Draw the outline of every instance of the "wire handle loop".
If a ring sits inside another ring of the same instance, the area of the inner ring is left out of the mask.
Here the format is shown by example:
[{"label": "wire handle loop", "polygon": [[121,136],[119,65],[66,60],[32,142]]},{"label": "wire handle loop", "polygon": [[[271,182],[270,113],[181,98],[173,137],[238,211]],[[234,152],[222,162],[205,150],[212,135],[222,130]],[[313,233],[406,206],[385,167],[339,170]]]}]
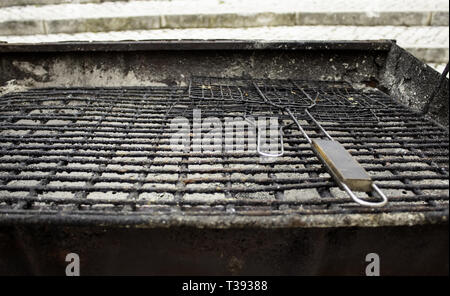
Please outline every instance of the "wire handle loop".
[{"label": "wire handle loop", "polygon": [[373,184],[372,183],[372,187],[375,191],[381,198],[382,200],[379,202],[368,202],[361,199],[356,196],[353,192],[346,184],[342,183],[341,184],[342,186],[347,193],[353,200],[359,204],[364,206],[375,207],[382,207],[386,205],[388,201],[387,197],[384,194],[378,187],[377,185]]},{"label": "wire handle loop", "polygon": [[284,150],[283,131],[283,126],[282,126],[279,128],[280,136],[281,152],[279,153],[274,154],[268,153],[261,151],[261,146],[260,141],[261,143],[261,137],[259,132],[259,128],[257,124],[251,121],[246,117],[244,115],[244,120],[245,120],[251,124],[256,127],[257,131],[257,151],[261,156],[270,157],[279,157],[283,155],[284,154]]}]

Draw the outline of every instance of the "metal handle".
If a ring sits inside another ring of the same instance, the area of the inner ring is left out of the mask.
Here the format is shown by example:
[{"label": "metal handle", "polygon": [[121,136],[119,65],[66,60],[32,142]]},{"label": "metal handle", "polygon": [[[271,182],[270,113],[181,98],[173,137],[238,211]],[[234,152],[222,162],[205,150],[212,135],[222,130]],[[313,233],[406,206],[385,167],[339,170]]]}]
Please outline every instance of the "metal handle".
[{"label": "metal handle", "polygon": [[[382,201],[378,202],[368,202],[361,199],[357,197],[349,187],[343,182],[338,179],[340,178],[335,178],[337,182],[347,193],[353,200],[359,204],[364,206],[375,207],[381,207],[385,205],[388,201],[387,197],[384,194],[374,183],[370,183],[370,187],[381,197]],[[320,159],[323,159],[314,147],[313,140],[308,136],[306,132],[298,121],[296,117],[289,108],[284,106],[278,105],[269,100],[259,88],[254,81],[253,86],[255,87],[259,94],[268,104],[280,109],[288,113],[299,129],[307,141],[312,147],[314,151]],[[327,141],[333,143],[337,143],[331,136],[314,117],[308,110],[312,108],[316,105],[318,97],[314,100],[302,89],[297,86],[311,101],[311,105],[304,110],[306,114],[313,122],[323,133],[329,140]],[[324,165],[330,169],[330,167],[325,160]],[[369,175],[368,177],[368,181],[372,182]],[[259,145],[259,139],[258,141],[258,147]]]},{"label": "metal handle", "polygon": [[258,125],[251,121],[246,117],[244,115],[244,120],[245,120],[251,124],[256,127],[257,131],[257,151],[261,156],[270,157],[279,157],[283,155],[284,154],[284,150],[283,131],[283,127],[282,125],[279,129],[280,135],[281,152],[277,154],[272,154],[264,152],[261,151],[261,147],[260,142],[261,137],[259,132],[259,128]]},{"label": "metal handle", "polygon": [[[260,155],[268,157],[279,157],[283,155],[284,153],[284,148],[283,135],[283,131],[281,126],[279,130],[280,134],[280,138],[281,152],[277,154],[273,154],[262,152],[260,148],[261,147],[260,142],[260,135],[259,131],[257,131],[258,136],[257,137],[257,151]],[[256,128],[258,129],[258,127]]]},{"label": "metal handle", "polygon": [[346,184],[342,183],[341,184],[341,185],[347,193],[353,200],[359,204],[364,206],[377,207],[382,207],[386,205],[388,201],[387,197],[384,194],[375,184],[372,184],[372,187],[379,196],[381,197],[382,201],[378,202],[368,202],[361,199],[356,196],[353,192]]}]

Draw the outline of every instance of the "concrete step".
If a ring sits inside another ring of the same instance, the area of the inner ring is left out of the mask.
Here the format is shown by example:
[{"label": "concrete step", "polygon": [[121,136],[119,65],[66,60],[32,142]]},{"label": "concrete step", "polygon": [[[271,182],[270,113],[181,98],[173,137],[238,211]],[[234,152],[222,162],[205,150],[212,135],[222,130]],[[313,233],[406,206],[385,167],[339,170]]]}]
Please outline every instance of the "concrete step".
[{"label": "concrete step", "polygon": [[[94,3],[115,2],[119,2],[142,1],[173,1],[171,0],[0,0],[0,7],[24,6],[31,5],[43,5],[66,4],[75,4]],[[191,0],[176,0],[179,1],[193,1]]]},{"label": "concrete step", "polygon": [[415,0],[250,0],[198,0],[184,1],[176,0],[174,1],[145,1],[113,2],[82,4],[67,4],[36,6],[17,6],[0,8],[0,35],[20,35],[95,32],[160,29],[189,28],[233,28],[271,26],[311,26],[315,25],[342,26],[449,26],[449,2],[442,0],[421,1]]},{"label": "concrete step", "polygon": [[410,27],[388,26],[365,27],[355,26],[287,26],[281,27],[235,28],[189,29],[167,29],[111,32],[105,33],[50,34],[23,36],[0,36],[0,40],[12,43],[25,43],[71,41],[107,41],[130,40],[166,39],[251,39],[274,40],[364,40],[391,39],[396,39],[398,44],[411,52],[424,61],[432,63],[446,63],[449,58],[449,27]]},{"label": "concrete step", "polygon": [[[129,0],[1,0],[0,3],[0,7],[22,6],[31,5],[42,5],[63,4],[69,4],[90,3],[98,3],[109,2],[120,1],[125,2]],[[172,1],[170,0],[152,0],[155,1]],[[133,0],[136,1],[140,1],[138,0]]]}]

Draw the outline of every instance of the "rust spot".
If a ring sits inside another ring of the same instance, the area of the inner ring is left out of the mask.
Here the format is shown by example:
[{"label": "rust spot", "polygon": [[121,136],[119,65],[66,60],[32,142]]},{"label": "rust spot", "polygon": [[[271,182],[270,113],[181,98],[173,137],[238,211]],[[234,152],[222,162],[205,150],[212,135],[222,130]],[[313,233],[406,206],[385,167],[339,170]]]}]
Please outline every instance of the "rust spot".
[{"label": "rust spot", "polygon": [[195,182],[195,179],[186,179],[182,181],[183,183],[187,185],[188,184]]}]

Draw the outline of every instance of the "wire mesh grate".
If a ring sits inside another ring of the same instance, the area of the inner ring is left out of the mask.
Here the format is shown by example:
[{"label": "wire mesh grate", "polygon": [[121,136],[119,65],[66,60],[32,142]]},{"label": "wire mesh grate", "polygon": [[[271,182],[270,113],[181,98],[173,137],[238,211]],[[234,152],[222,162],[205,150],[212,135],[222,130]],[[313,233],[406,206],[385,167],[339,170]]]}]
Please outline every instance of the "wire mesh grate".
[{"label": "wire mesh grate", "polygon": [[252,80],[208,77],[194,77],[191,81],[189,89],[189,96],[194,99],[220,100],[245,104],[248,103],[263,104],[265,103],[253,86],[253,82],[259,88],[270,101],[281,106],[289,107],[299,118],[306,118],[305,109],[309,107],[312,115],[319,121],[338,122],[356,122],[360,121],[369,122],[375,122],[379,120],[375,114],[376,109],[386,109],[387,106],[379,100],[374,99],[369,95],[362,91],[358,91],[351,87],[348,83],[342,82],[329,83],[321,81],[315,81],[311,82],[298,80],[270,80],[256,79]]},{"label": "wire mesh grate", "polygon": [[[256,217],[291,214],[301,215],[373,213],[448,212],[448,131],[399,104],[378,90],[358,90],[345,83],[294,81],[255,81],[271,99],[294,109],[311,138],[322,136],[316,126],[308,121],[301,110],[310,104],[308,97],[299,93],[303,90],[314,98],[319,94],[325,111],[340,105],[349,117],[355,101],[360,111],[368,109],[372,115],[346,118],[340,113],[326,113],[320,119],[327,131],[351,153],[386,193],[391,201],[387,207],[371,209],[355,205],[337,186],[321,165],[299,132],[279,110],[264,104],[246,80],[222,80],[210,78],[194,78],[189,87],[77,88],[36,89],[25,92],[8,94],[1,97],[0,124],[0,216],[4,219],[18,213],[29,215],[71,213],[81,220],[92,214],[113,215],[190,215],[194,217],[239,215]],[[236,130],[231,143],[246,148],[238,151],[226,151],[225,119],[249,116],[276,116],[280,124],[284,124],[284,155],[271,162],[262,162],[255,150],[255,145],[248,140],[251,129]],[[201,110],[202,118],[218,118],[221,123],[219,130],[203,126],[202,135],[218,133],[223,137],[216,150],[197,149],[194,139],[198,132],[195,127],[193,110]],[[174,131],[170,126],[174,119],[184,117],[189,124],[189,143],[174,151],[171,141]]]}]

